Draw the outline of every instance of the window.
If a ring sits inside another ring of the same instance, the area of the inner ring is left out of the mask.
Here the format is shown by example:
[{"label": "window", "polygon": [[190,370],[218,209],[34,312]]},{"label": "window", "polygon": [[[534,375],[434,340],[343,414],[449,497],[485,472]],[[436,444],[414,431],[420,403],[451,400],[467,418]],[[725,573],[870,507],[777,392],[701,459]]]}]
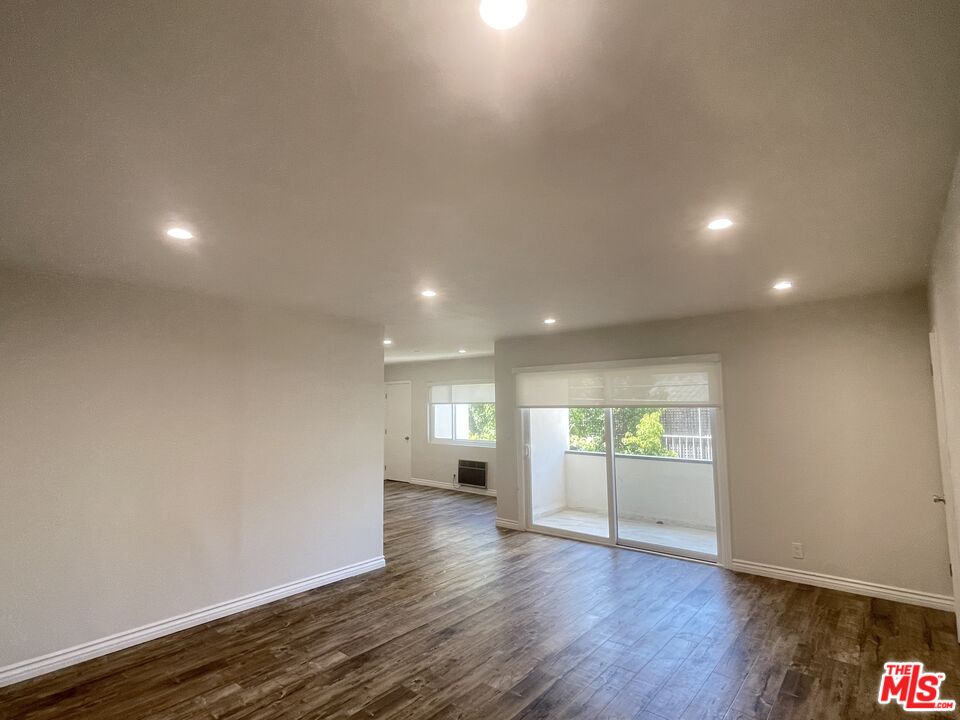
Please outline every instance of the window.
[{"label": "window", "polygon": [[722,396],[719,357],[714,354],[686,357],[521,369],[517,377],[518,408],[567,408],[569,412],[568,450],[583,452],[603,452],[605,428],[605,408],[611,408],[615,454],[711,461],[713,437],[713,408],[722,406]]},{"label": "window", "polygon": [[[613,408],[613,420],[617,454],[628,455],[655,456],[708,461],[712,460],[712,414],[708,408],[690,408],[668,407],[664,408],[630,407],[626,408]],[[604,412],[601,408],[570,408],[568,446],[569,450],[587,452],[603,452],[604,436]]]},{"label": "window", "polygon": [[721,435],[722,383],[719,355],[690,356],[515,369],[517,406],[520,411],[526,520],[530,529],[711,561],[718,559],[717,484],[721,476],[714,464],[714,444]]},{"label": "window", "polygon": [[454,384],[437,384],[431,386],[429,415],[430,429],[429,435],[431,442],[485,446],[494,447],[496,438],[495,419],[495,389],[494,383],[468,382]]}]

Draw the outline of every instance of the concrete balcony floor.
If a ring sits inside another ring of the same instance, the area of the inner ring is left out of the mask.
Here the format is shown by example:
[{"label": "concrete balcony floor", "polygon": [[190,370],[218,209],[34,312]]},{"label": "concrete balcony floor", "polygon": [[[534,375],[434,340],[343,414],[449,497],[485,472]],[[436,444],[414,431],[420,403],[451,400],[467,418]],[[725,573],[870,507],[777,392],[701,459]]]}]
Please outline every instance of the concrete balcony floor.
[{"label": "concrete balcony floor", "polygon": [[[716,556],[717,552],[717,543],[715,531],[676,525],[660,524],[653,522],[621,518],[619,524],[619,534],[621,539],[630,541]],[[558,511],[538,516],[534,519],[535,525],[600,537],[608,537],[608,522],[606,514],[570,509],[563,509]]]}]

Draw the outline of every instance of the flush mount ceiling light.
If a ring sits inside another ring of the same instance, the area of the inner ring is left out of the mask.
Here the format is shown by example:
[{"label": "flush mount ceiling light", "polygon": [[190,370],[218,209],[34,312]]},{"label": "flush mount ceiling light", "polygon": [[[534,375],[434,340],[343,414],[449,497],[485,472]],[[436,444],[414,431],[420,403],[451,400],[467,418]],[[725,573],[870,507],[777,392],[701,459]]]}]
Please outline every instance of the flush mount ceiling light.
[{"label": "flush mount ceiling light", "polygon": [[393,343],[392,339],[386,338],[382,341],[384,346],[389,346],[393,344]]},{"label": "flush mount ceiling light", "polygon": [[552,325],[556,323],[557,321],[556,319],[552,317],[548,317],[543,320],[543,323],[547,325]]},{"label": "flush mount ceiling light", "polygon": [[484,22],[494,29],[505,30],[515,27],[524,19],[527,11],[527,0],[481,0],[479,7],[479,12]]},{"label": "flush mount ceiling light", "polygon": [[772,285],[772,289],[779,291],[784,291],[792,289],[793,285],[793,281],[786,279],[782,279],[777,281]]},{"label": "flush mount ceiling light", "polygon": [[727,229],[735,225],[731,219],[724,217],[712,219],[708,224],[707,228],[714,231]]},{"label": "flush mount ceiling light", "polygon": [[466,349],[461,348],[461,349],[458,350],[459,355],[460,354],[464,354],[467,352]]},{"label": "flush mount ceiling light", "polygon": [[169,238],[177,240],[182,242],[186,242],[194,239],[194,236],[192,232],[182,227],[172,227],[166,230],[166,234]]},{"label": "flush mount ceiling light", "polygon": [[425,289],[420,292],[421,296],[429,298],[435,297],[438,293],[434,290],[430,289]]}]

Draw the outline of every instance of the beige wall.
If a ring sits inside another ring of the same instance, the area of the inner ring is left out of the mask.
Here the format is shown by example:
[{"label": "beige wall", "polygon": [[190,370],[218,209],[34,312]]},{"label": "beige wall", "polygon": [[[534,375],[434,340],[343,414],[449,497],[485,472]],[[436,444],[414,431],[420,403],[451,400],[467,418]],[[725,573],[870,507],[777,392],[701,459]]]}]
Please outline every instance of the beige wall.
[{"label": "beige wall", "polygon": [[[496,342],[498,450],[498,515],[509,520],[518,519],[519,504],[514,367],[714,353],[722,355],[731,512],[733,558],[947,595],[951,594],[944,513],[930,498],[941,489],[927,337],[928,319],[924,291],[920,289],[851,299],[566,333],[547,332],[534,336]],[[791,541],[805,543],[806,560],[791,558]]]},{"label": "beige wall", "polygon": [[[942,404],[944,426],[942,430],[947,440],[943,452],[947,461],[949,476],[944,488],[949,503],[947,507],[954,537],[958,535],[957,529],[960,525],[960,418],[960,159],[954,177],[933,259],[930,287],[931,325],[937,334],[943,387]],[[960,571],[953,580],[960,596]],[[956,567],[960,558],[955,558]]]},{"label": "beige wall", "polygon": [[382,347],[379,327],[245,306],[183,293],[139,289],[115,284],[44,277],[0,271],[0,660],[0,667],[382,555]]},{"label": "beige wall", "polygon": [[410,381],[412,385],[412,399],[411,472],[413,477],[453,485],[453,477],[457,472],[459,459],[482,461],[488,462],[488,489],[496,489],[496,450],[492,448],[430,443],[428,436],[428,392],[430,383],[478,380],[494,381],[494,366],[492,357],[467,357],[449,360],[387,364],[384,369],[385,381]]}]

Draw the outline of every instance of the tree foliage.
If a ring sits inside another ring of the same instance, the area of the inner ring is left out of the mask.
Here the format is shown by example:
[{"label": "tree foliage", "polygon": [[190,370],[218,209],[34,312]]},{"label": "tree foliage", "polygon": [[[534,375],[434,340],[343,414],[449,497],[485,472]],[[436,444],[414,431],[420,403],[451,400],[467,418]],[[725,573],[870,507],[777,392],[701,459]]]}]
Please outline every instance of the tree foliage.
[{"label": "tree foliage", "polygon": [[627,432],[622,439],[618,436],[618,444],[622,443],[626,454],[633,454],[651,456],[677,457],[676,453],[665,446],[663,442],[664,428],[661,421],[661,410],[657,409],[645,414],[638,422],[634,432]]},{"label": "tree foliage", "polygon": [[496,442],[495,404],[491,403],[476,403],[469,405],[469,439],[477,441],[487,441]]},{"label": "tree foliage", "polygon": [[569,449],[590,452],[604,452],[604,410],[596,408],[570,408],[569,413]]},{"label": "tree foliage", "polygon": [[[663,442],[664,427],[661,421],[661,408],[616,408],[613,412],[616,453],[625,454],[670,457],[676,457],[676,453],[665,446]],[[605,452],[604,441],[604,410],[600,408],[570,408],[569,413],[569,449],[591,452]],[[469,405],[469,440],[496,442],[495,407],[494,403],[477,403]]]},{"label": "tree foliage", "polygon": [[[615,443],[615,452],[619,454],[627,454],[672,457],[676,457],[676,453],[666,447],[663,442],[664,429],[661,420],[661,410],[656,408],[614,408],[613,413]],[[604,410],[600,408],[571,408],[569,412],[569,449],[591,452],[605,452],[604,441]]]}]

